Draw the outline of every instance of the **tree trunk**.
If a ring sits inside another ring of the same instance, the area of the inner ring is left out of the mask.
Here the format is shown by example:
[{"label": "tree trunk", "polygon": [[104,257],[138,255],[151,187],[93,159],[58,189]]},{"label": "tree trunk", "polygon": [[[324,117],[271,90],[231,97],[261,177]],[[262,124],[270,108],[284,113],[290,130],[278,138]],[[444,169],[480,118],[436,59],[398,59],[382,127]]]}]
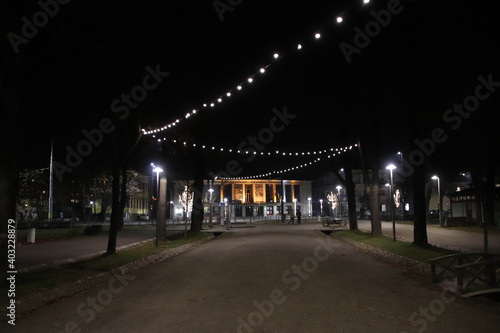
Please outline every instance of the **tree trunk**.
[{"label": "tree trunk", "polygon": [[120,219],[123,215],[123,212],[120,212],[120,166],[118,162],[115,157],[113,162],[112,169],[112,212],[110,222],[110,227],[108,239],[108,243],[107,250],[106,254],[110,255],[116,253],[116,246],[117,236],[119,228],[120,223]]},{"label": "tree trunk", "polygon": [[357,217],[356,203],[355,192],[355,185],[352,178],[352,168],[344,168],[346,177],[345,185],[347,194],[348,201],[349,223],[349,230],[358,230]]},{"label": "tree trunk", "polygon": [[371,226],[372,230],[371,235],[378,236],[382,235],[381,219],[380,215],[379,190],[379,172],[378,168],[372,168],[372,183],[370,187],[368,192],[370,200],[371,208]]},{"label": "tree trunk", "polygon": [[124,223],[123,214],[128,200],[127,191],[127,185],[128,179],[127,168],[123,167],[121,171],[122,177],[121,175],[120,196],[119,210],[120,214],[118,226],[118,230],[122,230],[124,225]]},{"label": "tree trunk", "polygon": [[413,186],[414,214],[414,240],[413,244],[419,246],[423,247],[428,245],[428,242],[426,228],[426,218],[427,214],[426,209],[426,184],[425,169],[422,167],[416,167],[413,176]]},{"label": "tree trunk", "polygon": [[159,192],[158,199],[159,203],[158,204],[158,212],[157,227],[158,232],[157,236],[159,241],[166,241],[166,222],[167,200],[167,179],[165,173],[161,173],[160,176]]},{"label": "tree trunk", "polygon": [[200,231],[202,229],[203,217],[203,204],[202,200],[203,196],[203,179],[200,172],[198,173],[194,182],[193,187],[194,195],[193,200],[193,204],[191,220],[191,226],[190,230],[196,232]]}]

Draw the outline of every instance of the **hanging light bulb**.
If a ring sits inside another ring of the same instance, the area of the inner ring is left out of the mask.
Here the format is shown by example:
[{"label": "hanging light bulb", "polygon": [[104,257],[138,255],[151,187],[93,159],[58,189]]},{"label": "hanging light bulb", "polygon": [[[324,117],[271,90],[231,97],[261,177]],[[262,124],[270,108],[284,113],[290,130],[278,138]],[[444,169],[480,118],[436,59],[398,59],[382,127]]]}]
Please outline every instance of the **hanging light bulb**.
[{"label": "hanging light bulb", "polygon": [[265,68],[261,68],[260,71],[260,73],[264,73],[265,72]]},{"label": "hanging light bulb", "polygon": [[248,82],[251,83],[253,82],[253,78],[249,77],[251,78],[248,78]]},{"label": "hanging light bulb", "polygon": [[319,39],[321,37],[320,33],[316,33],[315,36],[316,39]]},{"label": "hanging light bulb", "polygon": [[337,23],[341,23],[343,20],[344,19],[340,16],[338,17],[337,17],[336,21],[337,19]]},{"label": "hanging light bulb", "polygon": [[302,45],[300,44],[298,44],[297,48],[298,50],[302,49]]}]

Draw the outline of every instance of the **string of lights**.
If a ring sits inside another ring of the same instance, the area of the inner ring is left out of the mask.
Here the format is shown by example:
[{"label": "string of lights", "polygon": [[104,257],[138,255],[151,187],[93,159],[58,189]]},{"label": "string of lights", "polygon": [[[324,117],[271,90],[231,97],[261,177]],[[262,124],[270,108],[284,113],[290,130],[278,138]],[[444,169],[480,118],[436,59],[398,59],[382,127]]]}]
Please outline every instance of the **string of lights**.
[{"label": "string of lights", "polygon": [[[185,114],[184,118],[179,118],[158,128],[147,130],[143,128],[142,131],[144,135],[151,135],[165,131],[175,126],[181,122],[181,120],[187,120],[194,116],[202,110],[212,109],[217,105],[230,98],[235,94],[241,92],[245,86],[250,85],[259,77],[262,77],[267,71],[269,67],[273,65],[279,60],[291,52],[286,52],[280,53],[276,52],[272,54],[273,61],[262,67],[256,72],[244,80],[239,82],[236,86],[227,90],[224,94],[222,94],[210,101],[203,103],[199,108],[193,109]],[[346,9],[334,18],[337,25],[343,23],[343,15],[351,9],[354,5],[350,5],[352,6]],[[315,32],[313,38],[317,40],[321,39],[321,32],[332,22],[329,22]],[[299,51],[303,49],[303,44],[297,42],[295,51]],[[371,0],[362,0],[364,5],[368,4]]]},{"label": "string of lights", "polygon": [[[319,157],[307,163],[297,165],[290,168],[272,171],[256,175],[241,177],[227,177],[229,178],[222,177],[218,177],[218,179],[225,180],[233,180],[252,179],[267,178],[298,170],[306,167],[311,166],[321,161],[323,157]],[[340,155],[340,153],[336,153],[328,155],[323,159],[330,159]],[[351,148],[352,150],[352,145]]]},{"label": "string of lights", "polygon": [[[190,144],[183,140],[182,144],[184,147],[188,147],[197,148],[204,150],[208,150],[216,152],[224,152],[242,155],[272,156],[274,157],[279,156],[289,156],[293,157],[302,156],[321,155],[332,154],[333,157],[347,151],[352,150],[353,147],[357,147],[357,144],[352,145],[343,147],[335,148],[331,148],[320,150],[313,151],[289,152],[280,150],[270,151],[259,151],[259,152],[254,149],[246,149],[242,150],[222,147],[218,146],[205,145],[201,145],[194,143],[190,143]],[[176,144],[182,143],[180,141],[175,139],[170,142]],[[158,142],[163,142],[168,140],[164,138],[162,139],[157,139]]]}]

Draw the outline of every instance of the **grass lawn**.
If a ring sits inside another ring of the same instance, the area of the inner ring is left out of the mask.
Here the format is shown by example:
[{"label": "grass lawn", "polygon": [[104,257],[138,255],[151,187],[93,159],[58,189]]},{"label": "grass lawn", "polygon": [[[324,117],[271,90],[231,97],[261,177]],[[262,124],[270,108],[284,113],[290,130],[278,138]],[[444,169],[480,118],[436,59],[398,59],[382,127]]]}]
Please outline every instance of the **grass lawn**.
[{"label": "grass lawn", "polygon": [[[84,236],[84,231],[87,226],[76,226],[71,228],[57,228],[41,229],[43,228],[36,229],[35,236],[36,242],[53,241],[66,239],[76,237]],[[149,229],[153,230],[157,227],[154,225],[125,225],[122,230],[125,231],[142,230]],[[27,238],[28,229],[19,229],[17,233],[17,238],[19,243],[25,243]],[[106,233],[109,232],[109,225],[102,225],[102,233]],[[90,227],[93,224],[89,224]]]},{"label": "grass lawn", "polygon": [[350,231],[346,230],[344,231],[336,231],[335,235],[351,239],[377,248],[422,262],[427,263],[429,259],[450,254],[456,253],[458,252],[431,246],[423,247],[415,246],[410,243],[401,241],[393,241],[393,239],[385,236],[372,236],[371,234],[360,231]]},{"label": "grass lawn", "polygon": [[[148,256],[162,252],[168,249],[172,249],[213,235],[209,233],[200,232],[198,233],[188,233],[185,239],[184,234],[176,235],[169,237],[167,242],[160,242],[157,248],[154,241],[138,246],[128,248],[113,255],[104,255],[94,258],[78,262],[66,264],[59,267],[28,272],[18,273],[16,281],[16,297],[19,298],[37,292],[49,290],[62,284],[75,281],[98,273],[111,271],[113,269]],[[1,289],[4,296],[7,292],[7,289],[4,285]]]}]

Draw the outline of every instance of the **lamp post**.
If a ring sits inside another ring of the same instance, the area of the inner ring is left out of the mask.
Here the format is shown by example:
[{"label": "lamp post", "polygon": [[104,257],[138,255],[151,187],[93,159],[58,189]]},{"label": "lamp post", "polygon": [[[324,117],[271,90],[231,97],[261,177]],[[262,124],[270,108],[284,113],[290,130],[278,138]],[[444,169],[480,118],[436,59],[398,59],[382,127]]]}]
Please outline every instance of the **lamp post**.
[{"label": "lamp post", "polygon": [[391,180],[390,184],[391,210],[392,219],[393,229],[393,240],[396,241],[395,221],[394,207],[393,196],[393,170],[396,169],[396,166],[392,164],[389,165],[385,168],[389,170],[390,170],[390,180]]},{"label": "lamp post", "polygon": [[321,218],[323,215],[323,199],[320,199],[320,206]]},{"label": "lamp post", "polygon": [[311,206],[311,202],[312,198],[310,197],[308,197],[308,204],[309,218],[311,218],[312,212]]},{"label": "lamp post", "polygon": [[212,202],[213,202],[212,198],[213,190],[214,192],[213,188],[211,188],[208,190],[210,194],[209,198],[210,202],[210,208],[209,206],[210,211],[209,216],[209,228],[212,228]]},{"label": "lamp post", "polygon": [[338,204],[337,209],[337,219],[339,216],[338,217],[339,209],[341,208],[340,204],[341,206],[340,199],[340,191],[342,188],[343,187],[339,185],[335,188],[338,190],[337,201]]},{"label": "lamp post", "polygon": [[227,198],[224,198],[224,222],[226,225],[226,229],[227,227]]},{"label": "lamp post", "polygon": [[159,192],[159,173],[164,172],[162,171],[164,170],[159,167],[155,167],[152,171],[156,173],[157,183],[156,191],[157,195],[156,214],[157,215],[156,224],[156,247],[158,247],[159,229],[159,217],[160,213],[158,208]]},{"label": "lamp post", "polygon": [[297,200],[295,197],[293,200],[293,210],[291,216],[296,216],[296,204]]},{"label": "lamp post", "polygon": [[437,176],[435,175],[430,178],[437,181],[438,189],[438,206],[439,222],[440,228],[442,225],[442,212],[441,203],[440,186],[440,178]]}]

